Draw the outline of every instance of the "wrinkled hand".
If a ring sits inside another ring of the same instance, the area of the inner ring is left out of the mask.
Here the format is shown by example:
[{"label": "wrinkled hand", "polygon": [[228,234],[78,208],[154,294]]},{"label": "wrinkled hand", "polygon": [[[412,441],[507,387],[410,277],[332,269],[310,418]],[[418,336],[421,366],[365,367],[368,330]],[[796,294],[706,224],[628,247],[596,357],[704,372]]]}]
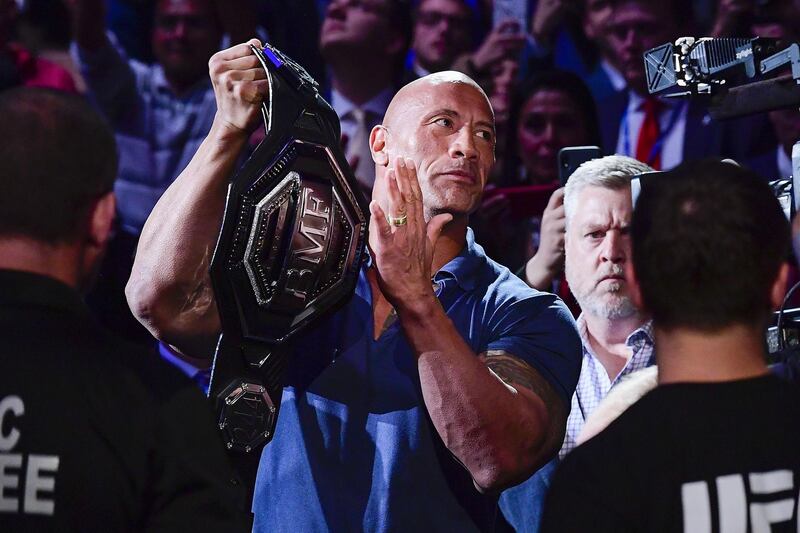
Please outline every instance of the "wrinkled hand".
[{"label": "wrinkled hand", "polygon": [[563,203],[564,195],[564,188],[562,187],[553,192],[543,213],[540,230],[540,244],[536,254],[526,263],[525,276],[528,284],[540,290],[547,290],[552,283],[553,279],[561,273],[564,263],[564,250],[566,217]]},{"label": "wrinkled hand", "polygon": [[525,36],[517,22],[513,20],[508,20],[501,23],[492,30],[478,49],[471,57],[472,65],[480,72],[488,72],[491,67],[496,63],[506,58],[513,58],[519,53],[523,46],[525,41]]},{"label": "wrinkled hand", "polygon": [[575,0],[539,0],[532,18],[531,27],[531,32],[540,44],[549,45],[554,38],[556,32],[568,13],[576,8],[575,4]]},{"label": "wrinkled hand", "polygon": [[259,39],[252,39],[246,43],[240,44],[214,54],[209,61],[209,71],[215,95],[217,106],[215,122],[231,134],[247,136],[261,118],[261,104],[269,93],[269,86],[264,69],[250,48],[250,44],[261,47]]},{"label": "wrinkled hand", "polygon": [[[371,217],[369,231],[369,244],[377,271],[377,280],[382,293],[399,313],[420,304],[433,295],[431,283],[433,250],[444,226],[453,219],[451,214],[438,214],[425,223],[422,196],[413,160],[397,157],[386,173],[388,196],[384,206],[374,199],[370,204]],[[406,217],[406,223],[401,225],[389,224],[387,215],[393,218]]]},{"label": "wrinkled hand", "polygon": [[743,20],[745,16],[751,13],[755,8],[753,0],[719,0],[717,12],[712,31],[713,37],[731,37],[736,30],[739,23]]}]

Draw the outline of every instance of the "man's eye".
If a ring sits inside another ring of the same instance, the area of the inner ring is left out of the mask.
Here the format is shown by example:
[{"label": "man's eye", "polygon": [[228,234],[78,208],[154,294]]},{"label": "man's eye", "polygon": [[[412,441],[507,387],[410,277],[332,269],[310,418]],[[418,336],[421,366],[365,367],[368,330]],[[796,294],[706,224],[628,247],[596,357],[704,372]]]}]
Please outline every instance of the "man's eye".
[{"label": "man's eye", "polygon": [[480,130],[482,131],[478,131],[478,136],[487,141],[492,141],[493,139],[493,133],[489,131],[485,130]]},{"label": "man's eye", "polygon": [[453,124],[453,121],[450,119],[446,117],[442,117],[435,120],[435,123],[441,126],[450,128]]},{"label": "man's eye", "polygon": [[594,239],[598,239],[603,238],[604,234],[604,232],[599,230],[598,231],[594,231],[587,234],[586,236],[589,238]]}]

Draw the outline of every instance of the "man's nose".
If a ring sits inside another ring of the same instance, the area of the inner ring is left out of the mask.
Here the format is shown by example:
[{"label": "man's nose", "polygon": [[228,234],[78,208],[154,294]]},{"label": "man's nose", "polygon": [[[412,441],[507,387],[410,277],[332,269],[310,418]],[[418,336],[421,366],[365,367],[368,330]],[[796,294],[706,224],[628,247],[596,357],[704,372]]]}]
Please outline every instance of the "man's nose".
[{"label": "man's nose", "polygon": [[640,48],[640,37],[636,31],[632,28],[627,30],[623,43],[626,49],[636,49]]},{"label": "man's nose", "polygon": [[607,231],[602,246],[601,255],[601,259],[615,264],[624,262],[626,259],[626,253],[624,241],[624,238],[618,230]]},{"label": "man's nose", "polygon": [[326,17],[333,16],[340,18],[344,17],[345,11],[350,0],[331,0],[328,5],[326,12]]},{"label": "man's nose", "polygon": [[475,143],[474,133],[472,131],[470,127],[462,127],[457,133],[451,145],[449,151],[452,158],[460,158],[473,159],[477,158],[478,152]]},{"label": "man's nose", "polygon": [[542,135],[544,141],[552,143],[556,138],[556,127],[552,121],[547,121],[543,130]]},{"label": "man's nose", "polygon": [[173,35],[178,38],[182,38],[186,36],[188,28],[186,21],[182,19],[178,19],[175,23],[173,31]]}]

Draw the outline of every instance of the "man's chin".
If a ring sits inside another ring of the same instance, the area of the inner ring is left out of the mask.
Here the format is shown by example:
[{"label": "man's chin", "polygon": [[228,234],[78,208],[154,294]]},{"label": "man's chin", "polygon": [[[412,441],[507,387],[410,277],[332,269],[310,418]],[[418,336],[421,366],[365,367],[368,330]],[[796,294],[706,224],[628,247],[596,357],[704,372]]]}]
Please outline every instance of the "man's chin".
[{"label": "man's chin", "polygon": [[621,295],[622,294],[605,293],[601,298],[592,297],[582,303],[579,299],[579,304],[582,310],[596,316],[609,320],[616,320],[628,318],[635,315],[637,311],[630,298],[627,294]]}]

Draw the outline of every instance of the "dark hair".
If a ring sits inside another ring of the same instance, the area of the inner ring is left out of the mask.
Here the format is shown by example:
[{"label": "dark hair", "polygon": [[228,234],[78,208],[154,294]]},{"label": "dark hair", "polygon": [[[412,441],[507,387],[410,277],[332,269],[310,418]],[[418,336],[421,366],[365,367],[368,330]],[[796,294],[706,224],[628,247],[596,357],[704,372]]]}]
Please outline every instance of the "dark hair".
[{"label": "dark hair", "polygon": [[41,30],[41,38],[44,46],[54,47],[60,49],[69,49],[72,32],[70,13],[63,0],[26,0],[21,12],[21,20],[36,28]]},{"label": "dark hair", "polygon": [[78,96],[46,89],[30,88],[17,88],[0,93],[0,191],[0,235],[7,237],[26,237],[53,244],[71,241],[79,236],[90,208],[95,200],[112,189],[117,167],[117,155],[113,134],[101,116]]},{"label": "dark hair", "polygon": [[[474,50],[485,38],[487,22],[475,0],[455,0],[463,5],[469,13],[469,20],[471,47]],[[410,0],[411,10],[412,34],[413,39],[413,25],[416,24],[419,14],[420,7],[425,0]]]},{"label": "dark hair", "polygon": [[684,164],[672,171],[656,176],[643,188],[634,211],[631,228],[633,266],[640,286],[645,309],[651,313],[654,321],[660,328],[684,327],[711,332],[735,324],[753,325],[763,321],[771,310],[770,291],[782,263],[787,256],[790,243],[789,225],[777,200],[764,180],[752,171],[728,163],[707,160]]},{"label": "dark hair", "polygon": [[582,118],[586,127],[587,137],[586,144],[601,146],[601,136],[597,112],[593,96],[586,85],[579,76],[567,71],[553,69],[544,71],[521,82],[515,90],[511,100],[507,130],[503,183],[500,185],[513,185],[519,182],[521,178],[518,171],[520,164],[518,153],[518,146],[517,131],[522,111],[527,101],[535,94],[544,90],[556,91],[565,95],[573,102]]},{"label": "dark hair", "polygon": [[402,70],[405,63],[407,52],[410,48],[413,35],[413,25],[412,6],[409,0],[390,0],[387,2],[388,8],[388,15],[391,27],[397,31],[403,37],[403,51],[398,54],[397,64],[398,72],[402,75]]}]

